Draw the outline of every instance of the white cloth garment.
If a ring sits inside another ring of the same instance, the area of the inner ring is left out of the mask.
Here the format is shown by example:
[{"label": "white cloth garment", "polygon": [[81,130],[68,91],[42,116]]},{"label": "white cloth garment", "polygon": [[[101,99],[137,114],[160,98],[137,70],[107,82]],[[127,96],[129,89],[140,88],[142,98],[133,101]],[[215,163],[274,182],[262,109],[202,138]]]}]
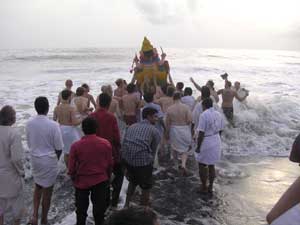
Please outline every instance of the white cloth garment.
[{"label": "white cloth garment", "polygon": [[0,198],[7,198],[7,199],[16,197],[21,191],[23,187],[22,182],[22,177],[25,174],[22,161],[23,155],[23,149],[21,139],[21,137],[15,128],[13,128],[10,126],[0,126]]},{"label": "white cloth garment", "polygon": [[[202,99],[200,102],[196,103],[196,104],[192,112],[192,121],[196,130],[197,126],[198,127],[199,120],[200,116],[203,111],[202,104]],[[218,105],[215,101],[214,97],[210,96],[210,97],[213,101],[213,107],[216,111],[220,111],[220,107]]]},{"label": "white cloth garment", "polygon": [[80,139],[80,136],[77,127],[73,126],[60,125],[60,127],[62,135],[64,145],[63,150],[63,151],[65,154],[69,154],[70,150],[72,144]]},{"label": "white cloth garment", "polygon": [[33,156],[31,157],[32,167],[32,172],[34,180],[35,183],[45,188],[53,186],[55,184],[57,176],[59,171],[58,166],[58,160],[56,156],[55,157],[49,156],[43,156],[39,157]]},{"label": "white cloth garment", "polygon": [[32,170],[33,176],[35,183],[43,187],[49,187],[54,185],[58,172],[58,162],[55,150],[63,150],[63,142],[61,132],[59,125],[55,122],[49,119],[43,115],[39,115],[31,119],[27,124],[26,130],[27,138],[27,142],[31,152],[32,166]]},{"label": "white cloth garment", "polygon": [[300,223],[300,204],[298,204],[296,205],[284,213],[274,221],[271,225],[299,225]]},{"label": "white cloth garment", "polygon": [[194,97],[192,96],[184,96],[181,98],[181,102],[189,107],[191,111],[192,112],[194,108],[196,102]]},{"label": "white cloth garment", "polygon": [[63,142],[61,133],[59,125],[57,122],[51,120],[43,115],[38,115],[32,119],[28,122],[26,128],[27,142],[32,156],[40,157],[43,156],[49,156],[56,157],[55,150],[63,150]]},{"label": "white cloth garment", "polygon": [[180,153],[188,152],[191,148],[192,141],[191,128],[189,125],[184,125],[186,126],[171,126],[170,129],[170,140],[171,148],[176,151]]},{"label": "white cloth garment", "polygon": [[199,124],[196,131],[200,132],[200,131],[204,132],[204,138],[200,148],[200,153],[195,153],[195,157],[198,162],[208,165],[213,165],[217,163],[220,159],[221,157],[221,141],[219,133],[221,131],[224,129],[224,120],[221,114],[214,109],[215,108],[211,108],[209,109],[204,111],[201,115],[199,120]]}]

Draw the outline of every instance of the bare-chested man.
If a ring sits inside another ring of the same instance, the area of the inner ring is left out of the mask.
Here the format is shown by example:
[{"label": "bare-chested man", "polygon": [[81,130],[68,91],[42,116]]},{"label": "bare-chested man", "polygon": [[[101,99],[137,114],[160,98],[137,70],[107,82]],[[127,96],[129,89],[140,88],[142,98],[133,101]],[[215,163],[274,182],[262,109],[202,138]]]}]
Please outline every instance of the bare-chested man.
[{"label": "bare-chested man", "polygon": [[84,93],[85,89],[82,87],[78,87],[76,90],[76,95],[71,101],[71,105],[77,106],[76,107],[77,111],[76,116],[82,120],[82,119],[86,118],[93,109],[88,107],[88,100],[85,96],[84,98]]},{"label": "bare-chested man", "polygon": [[188,106],[180,102],[181,97],[181,93],[177,92],[173,95],[174,104],[167,109],[166,118],[166,139],[169,140],[173,154],[174,163],[177,164],[178,156],[178,152],[181,156],[181,164],[178,169],[185,175],[186,173],[186,162],[188,158],[188,153],[191,148],[192,139],[191,128],[192,119],[192,115],[191,111]]},{"label": "bare-chested man", "polygon": [[97,103],[96,105],[96,103],[93,96],[90,94],[89,95],[90,89],[90,87],[85,83],[80,87],[83,87],[85,89],[84,96],[85,97],[88,99],[88,107],[90,107],[91,102],[96,110]]},{"label": "bare-chested man", "polygon": [[[112,98],[111,101],[108,111],[112,113],[119,118],[121,118],[121,114],[119,106],[119,101],[121,98],[114,96],[113,98],[113,91],[111,85],[103,85],[101,88],[102,93],[106,93],[107,94]],[[99,99],[99,95],[97,98],[97,102],[99,102],[98,97]]]},{"label": "bare-chested man", "polygon": [[70,105],[71,97],[71,91],[69,90],[63,90],[61,93],[62,101],[61,99],[61,104],[55,107],[53,119],[59,123],[61,131],[64,144],[63,150],[64,154],[64,159],[67,169],[68,167],[68,158],[71,146],[74,142],[80,139],[80,136],[76,128],[76,126],[80,124],[81,120],[80,119],[76,117],[76,109],[75,107]]},{"label": "bare-chested man", "polygon": [[121,97],[119,98],[123,97],[126,93],[127,95],[127,90],[126,90],[127,88],[126,81],[122,79],[118,78],[120,79],[117,79],[115,83],[117,86],[117,87],[114,91],[114,96]]},{"label": "bare-chested man", "polygon": [[125,123],[130,126],[131,125],[137,122],[137,114],[138,110],[140,107],[140,102],[141,102],[139,97],[135,91],[135,85],[131,83],[127,85],[127,90],[128,94],[124,95],[121,100],[120,103],[121,110],[123,111],[124,119]]},{"label": "bare-chested man", "polygon": [[[237,94],[240,98],[244,97],[245,94],[248,94],[249,96],[249,91],[244,88],[241,88],[241,85],[239,81],[235,81],[234,84],[235,85],[231,88],[238,93]],[[229,75],[226,73],[225,73],[221,75],[221,78],[225,80],[225,84],[228,80],[229,82],[228,77]],[[242,102],[245,103],[245,101]]]},{"label": "bare-chested man", "polygon": [[166,113],[167,109],[172,105],[174,104],[173,96],[175,91],[175,88],[173,86],[169,86],[167,87],[166,96],[162,97],[155,101],[155,103],[159,104],[161,107],[163,113]]},{"label": "bare-chested man", "polygon": [[230,81],[226,81],[225,84],[225,89],[218,90],[217,94],[219,95],[222,94],[222,109],[224,114],[228,121],[232,123],[233,121],[233,99],[235,98],[239,100],[239,101],[243,101],[248,95],[247,93],[246,96],[242,98],[241,98],[238,96],[236,91],[232,90],[231,86],[232,86]]},{"label": "bare-chested man", "polygon": [[[69,79],[65,81],[65,89],[63,90],[70,90],[72,94],[71,93],[71,97],[72,99],[75,95],[75,94],[72,90],[73,83],[72,80]],[[61,93],[60,91],[58,98],[57,105],[59,105],[62,99],[61,94]]]}]

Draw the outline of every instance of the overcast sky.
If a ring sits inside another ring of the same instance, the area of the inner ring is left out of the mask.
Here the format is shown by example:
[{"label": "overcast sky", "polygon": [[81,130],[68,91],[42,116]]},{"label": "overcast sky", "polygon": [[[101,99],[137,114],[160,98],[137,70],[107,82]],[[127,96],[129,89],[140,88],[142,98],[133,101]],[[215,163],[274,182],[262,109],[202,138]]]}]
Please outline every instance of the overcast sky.
[{"label": "overcast sky", "polygon": [[0,48],[24,48],[89,47],[139,47],[145,34],[156,45],[167,47],[196,47],[219,48],[238,48],[279,49],[300,50],[300,0],[0,0]]}]

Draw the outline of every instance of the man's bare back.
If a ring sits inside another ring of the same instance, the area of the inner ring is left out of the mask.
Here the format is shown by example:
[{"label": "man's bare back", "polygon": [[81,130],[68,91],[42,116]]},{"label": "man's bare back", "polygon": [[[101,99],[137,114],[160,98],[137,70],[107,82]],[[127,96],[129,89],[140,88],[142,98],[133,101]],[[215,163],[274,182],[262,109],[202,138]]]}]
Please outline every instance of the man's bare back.
[{"label": "man's bare back", "polygon": [[136,115],[136,110],[138,109],[140,102],[139,98],[138,97],[135,93],[130,93],[132,94],[127,94],[122,97],[121,102],[121,108],[123,112],[124,116],[125,115],[131,116]]},{"label": "man's bare back", "polygon": [[74,106],[72,106],[68,103],[62,102],[58,107],[57,105],[54,111],[54,120],[58,122],[61,125],[69,126],[78,125],[80,124],[80,120],[77,118],[76,117],[76,110]]}]

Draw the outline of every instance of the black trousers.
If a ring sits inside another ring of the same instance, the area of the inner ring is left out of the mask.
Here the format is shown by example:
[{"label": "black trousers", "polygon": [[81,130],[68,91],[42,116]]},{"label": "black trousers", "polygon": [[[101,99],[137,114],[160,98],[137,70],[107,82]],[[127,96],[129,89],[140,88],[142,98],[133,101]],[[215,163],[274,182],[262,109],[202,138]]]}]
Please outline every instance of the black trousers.
[{"label": "black trousers", "polygon": [[113,169],[114,178],[111,183],[112,188],[111,203],[110,201],[111,206],[115,207],[118,205],[119,199],[120,194],[123,182],[124,176],[124,172],[123,165],[120,163],[119,163],[115,165]]},{"label": "black trousers", "polygon": [[109,185],[109,181],[105,181],[91,187],[87,189],[80,189],[76,188],[75,194],[75,198],[76,214],[77,220],[76,225],[86,225],[87,212],[89,204],[89,198],[91,195],[91,201],[93,205],[93,216],[95,221],[95,225],[102,225],[104,221],[104,215],[107,208],[106,200],[107,198],[107,189]]}]

